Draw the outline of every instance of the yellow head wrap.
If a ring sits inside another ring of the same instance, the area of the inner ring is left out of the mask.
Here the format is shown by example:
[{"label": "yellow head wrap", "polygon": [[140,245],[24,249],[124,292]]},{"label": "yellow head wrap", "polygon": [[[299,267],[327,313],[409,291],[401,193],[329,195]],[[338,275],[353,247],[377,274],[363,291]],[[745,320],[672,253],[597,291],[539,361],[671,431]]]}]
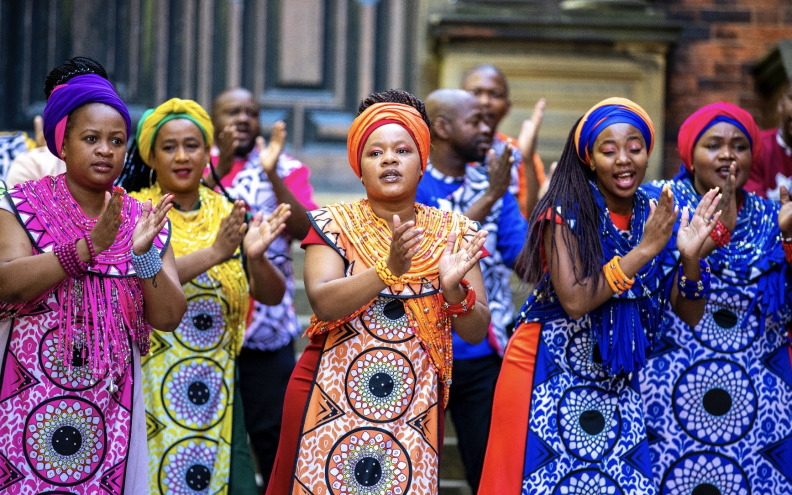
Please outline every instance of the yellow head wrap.
[{"label": "yellow head wrap", "polygon": [[173,98],[153,109],[149,109],[145,112],[138,123],[136,137],[137,144],[141,158],[145,164],[150,166],[150,154],[158,131],[163,124],[173,119],[186,119],[195,123],[201,131],[208,146],[212,146],[213,142],[214,128],[208,113],[196,102],[192,100],[184,100],[177,98]]}]

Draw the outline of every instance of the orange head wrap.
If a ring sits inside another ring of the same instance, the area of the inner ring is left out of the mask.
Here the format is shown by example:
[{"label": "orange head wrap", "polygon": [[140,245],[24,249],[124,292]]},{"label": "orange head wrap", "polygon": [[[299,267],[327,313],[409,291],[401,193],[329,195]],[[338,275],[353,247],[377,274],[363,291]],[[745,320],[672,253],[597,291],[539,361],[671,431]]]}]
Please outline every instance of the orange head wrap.
[{"label": "orange head wrap", "polygon": [[426,123],[416,109],[408,105],[388,102],[374,104],[361,113],[353,122],[350,128],[347,144],[349,164],[358,177],[362,176],[360,163],[364,145],[371,133],[382,125],[393,123],[401,125],[411,136],[417,145],[421,161],[422,171],[426,169],[429,154],[430,142],[430,132]]}]

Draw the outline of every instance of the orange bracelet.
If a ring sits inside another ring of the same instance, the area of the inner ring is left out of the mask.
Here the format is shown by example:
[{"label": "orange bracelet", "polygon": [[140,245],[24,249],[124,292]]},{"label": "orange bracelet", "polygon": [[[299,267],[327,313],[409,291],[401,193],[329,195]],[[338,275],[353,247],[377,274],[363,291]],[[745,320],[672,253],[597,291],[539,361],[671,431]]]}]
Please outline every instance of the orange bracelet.
[{"label": "orange bracelet", "polygon": [[465,316],[474,309],[476,300],[476,292],[472,285],[466,280],[462,278],[461,283],[466,293],[465,299],[458,303],[451,304],[444,300],[442,306],[445,312],[455,318],[458,316]]},{"label": "orange bracelet", "polygon": [[621,294],[632,287],[634,282],[634,278],[627,278],[620,266],[619,261],[622,258],[619,256],[615,256],[602,267],[606,278],[612,290],[616,293]]},{"label": "orange bracelet", "polygon": [[397,277],[390,271],[384,258],[380,258],[375,264],[375,268],[376,272],[380,278],[386,285],[391,286],[396,284],[400,282],[400,277]]}]

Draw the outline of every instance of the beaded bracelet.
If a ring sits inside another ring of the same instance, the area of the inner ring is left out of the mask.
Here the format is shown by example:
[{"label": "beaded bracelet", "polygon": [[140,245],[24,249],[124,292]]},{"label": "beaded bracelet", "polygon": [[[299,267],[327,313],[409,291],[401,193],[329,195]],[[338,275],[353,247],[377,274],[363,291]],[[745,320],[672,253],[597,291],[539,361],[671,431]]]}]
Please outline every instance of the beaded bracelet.
[{"label": "beaded bracelet", "polygon": [[792,237],[788,237],[786,238],[782,238],[782,246],[785,254],[785,258],[788,263],[792,263]]},{"label": "beaded bracelet", "polygon": [[679,266],[678,281],[677,285],[680,293],[685,299],[694,300],[698,300],[704,297],[711,287],[711,271],[709,265],[706,260],[700,259],[701,280],[697,281],[688,280],[683,273],[683,267],[681,263]]},{"label": "beaded bracelet", "polygon": [[722,248],[731,241],[731,232],[725,227],[723,223],[719,220],[716,224],[715,228],[710,232],[711,239],[716,243],[717,248]]},{"label": "beaded bracelet", "polygon": [[612,290],[616,293],[621,294],[632,287],[635,280],[634,278],[627,278],[620,266],[619,261],[622,258],[619,256],[615,256],[603,266],[603,271],[606,279]]},{"label": "beaded bracelet", "polygon": [[375,268],[377,273],[380,278],[387,286],[391,286],[399,283],[401,279],[392,273],[387,266],[386,260],[382,258],[375,263]]},{"label": "beaded bracelet", "polygon": [[[451,304],[444,300],[442,306],[445,312],[455,318],[458,316],[464,316],[471,312],[474,309],[476,300],[476,292],[472,285],[467,280],[463,279],[461,281],[462,286],[466,293],[465,297],[460,303]],[[442,296],[442,288],[440,291]]]},{"label": "beaded bracelet", "polygon": [[96,258],[97,254],[94,248],[94,246],[90,235],[91,234],[87,232],[83,234],[83,238],[88,246],[90,257],[88,264],[90,266],[94,266],[96,263]]},{"label": "beaded bracelet", "polygon": [[76,247],[77,239],[72,239],[68,241],[56,244],[53,250],[54,253],[68,275],[72,277],[78,277],[85,273],[88,264],[80,260]]},{"label": "beaded bracelet", "polygon": [[153,243],[149,250],[144,254],[139,256],[135,254],[133,250],[130,250],[131,256],[131,262],[138,277],[142,279],[152,278],[162,269],[162,260],[159,251]]}]

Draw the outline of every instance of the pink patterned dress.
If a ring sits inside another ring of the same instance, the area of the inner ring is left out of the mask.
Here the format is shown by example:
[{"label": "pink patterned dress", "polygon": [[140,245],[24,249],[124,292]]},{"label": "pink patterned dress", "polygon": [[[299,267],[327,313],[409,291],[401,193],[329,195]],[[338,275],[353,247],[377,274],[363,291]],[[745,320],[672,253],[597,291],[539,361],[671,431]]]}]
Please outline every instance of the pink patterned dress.
[{"label": "pink patterned dress", "polygon": [[[68,278],[33,301],[20,305],[0,304],[0,475],[0,494],[58,493],[127,494],[145,492],[147,481],[145,423],[141,393],[140,356],[148,352],[150,327],[144,318],[142,288],[130,261],[133,228],[142,213],[142,204],[125,196],[123,210],[124,219],[115,243],[99,255],[86,274],[77,278]],[[92,229],[96,220],[87,218],[66,187],[64,175],[23,183],[5,192],[0,207],[14,213],[29,236],[35,255],[51,252],[56,244],[73,239]],[[170,240],[167,226],[154,241],[162,253]]]}]

